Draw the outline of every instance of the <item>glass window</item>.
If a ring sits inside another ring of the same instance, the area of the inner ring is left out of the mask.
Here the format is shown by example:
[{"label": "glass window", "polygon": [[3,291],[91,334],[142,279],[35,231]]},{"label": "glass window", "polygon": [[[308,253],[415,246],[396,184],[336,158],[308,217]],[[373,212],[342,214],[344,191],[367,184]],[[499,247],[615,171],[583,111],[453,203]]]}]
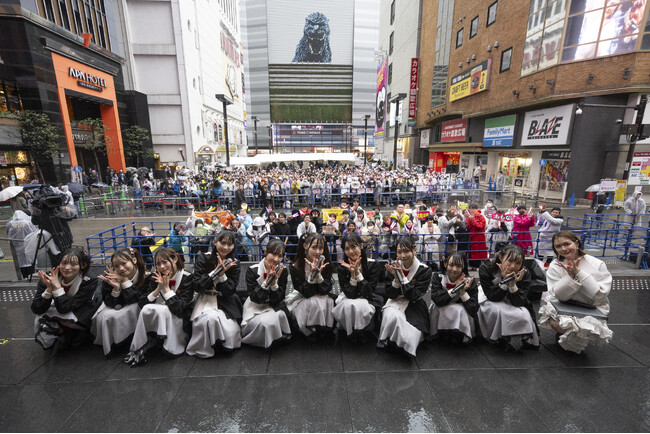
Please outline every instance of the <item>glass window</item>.
[{"label": "glass window", "polygon": [[63,27],[67,30],[71,30],[69,17],[68,15],[68,11],[66,3],[66,0],[59,0],[58,2],[60,15],[61,17],[61,23]]},{"label": "glass window", "polygon": [[96,44],[95,33],[96,33],[94,28],[93,23],[90,7],[88,3],[84,3],[84,11],[86,22],[86,31],[92,35],[92,42]]},{"label": "glass window", "polygon": [[511,47],[507,49],[503,51],[502,50],[501,56],[500,73],[503,72],[507,71],[510,69],[512,53],[512,47]]},{"label": "glass window", "polygon": [[395,0],[394,0],[391,3],[390,18],[390,22],[391,26],[394,22],[395,18]]},{"label": "glass window", "polygon": [[79,8],[78,0],[72,0],[71,2],[72,6],[74,23],[75,23],[75,32],[79,35],[84,32],[83,31],[83,27],[80,9]]},{"label": "glass window", "polygon": [[435,58],[434,63],[430,106],[435,107],[444,104],[446,101],[449,66],[449,57],[453,34],[452,32],[453,20],[454,0],[447,0],[438,2],[438,25],[436,31]]},{"label": "glass window", "polygon": [[56,20],[54,10],[52,4],[52,0],[43,0],[43,3],[45,11],[45,16],[48,20],[52,22],[56,22]]},{"label": "glass window", "polygon": [[557,64],[559,60],[559,52],[564,26],[564,22],[568,0],[539,0],[531,2],[521,70],[522,77]]},{"label": "glass window", "polygon": [[391,54],[393,53],[394,43],[394,32],[391,32],[389,39],[389,54]]},{"label": "glass window", "polygon": [[390,63],[388,67],[387,81],[389,85],[392,81],[392,63]]},{"label": "glass window", "polygon": [[493,2],[488,8],[487,17],[487,25],[485,26],[489,26],[492,24],[496,21],[496,17],[498,1]]},{"label": "glass window", "polygon": [[456,48],[460,47],[462,45],[463,41],[463,36],[464,28],[461,28],[461,29],[457,31],[456,42]]},{"label": "glass window", "polygon": [[571,5],[562,54],[562,61],[574,61],[629,52],[635,49],[639,35],[647,0],[594,0],[574,0]]},{"label": "glass window", "polygon": [[479,18],[477,15],[471,22],[470,35],[470,39],[477,35],[478,31]]},{"label": "glass window", "polygon": [[648,16],[644,30],[644,35],[641,44],[641,50],[650,50],[650,14],[649,12]]}]

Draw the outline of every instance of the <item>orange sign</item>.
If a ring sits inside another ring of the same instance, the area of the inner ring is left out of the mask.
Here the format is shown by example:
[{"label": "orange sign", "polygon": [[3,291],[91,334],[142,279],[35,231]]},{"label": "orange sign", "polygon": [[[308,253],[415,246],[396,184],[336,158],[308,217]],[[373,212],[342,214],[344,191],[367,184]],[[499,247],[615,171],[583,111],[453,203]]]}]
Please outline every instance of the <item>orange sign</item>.
[{"label": "orange sign", "polygon": [[57,84],[57,90],[67,145],[70,156],[70,162],[73,167],[78,165],[72,132],[70,114],[67,103],[66,90],[84,94],[103,100],[107,103],[98,102],[103,123],[107,127],[106,134],[106,143],[108,162],[110,167],[117,171],[126,169],[113,76],[109,74],[52,52],[52,58]]}]

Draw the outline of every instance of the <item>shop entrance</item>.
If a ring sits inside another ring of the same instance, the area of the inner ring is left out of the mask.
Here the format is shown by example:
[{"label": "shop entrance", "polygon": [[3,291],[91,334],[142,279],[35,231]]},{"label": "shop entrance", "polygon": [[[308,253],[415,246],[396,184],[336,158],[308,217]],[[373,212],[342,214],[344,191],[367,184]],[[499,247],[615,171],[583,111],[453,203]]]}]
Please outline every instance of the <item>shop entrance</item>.
[{"label": "shop entrance", "polygon": [[506,177],[507,184],[512,187],[522,187],[528,184],[528,180],[532,162],[532,158],[529,158],[528,153],[499,153],[499,169]]},{"label": "shop entrance", "polygon": [[97,151],[97,158],[100,163],[98,168],[93,151],[85,146],[92,140],[92,134],[87,127],[78,124],[78,122],[89,118],[94,119],[101,119],[101,104],[97,102],[87,100],[81,97],[66,95],[66,100],[75,149],[76,154],[78,161],[78,165],[82,167],[88,175],[93,168],[102,175],[102,182],[106,181],[106,169],[108,165],[107,153],[105,148]]}]

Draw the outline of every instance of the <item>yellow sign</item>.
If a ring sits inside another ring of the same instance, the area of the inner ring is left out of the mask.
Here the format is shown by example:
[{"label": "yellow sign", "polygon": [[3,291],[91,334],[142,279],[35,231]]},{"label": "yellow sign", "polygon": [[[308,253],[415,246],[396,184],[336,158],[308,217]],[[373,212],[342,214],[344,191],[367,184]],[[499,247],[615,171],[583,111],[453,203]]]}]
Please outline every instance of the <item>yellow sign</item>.
[{"label": "yellow sign", "polygon": [[626,181],[624,180],[617,180],[616,184],[615,197],[615,206],[619,207],[623,206],[625,201]]},{"label": "yellow sign", "polygon": [[468,203],[459,201],[457,201],[457,206],[462,210],[464,210],[468,208]]},{"label": "yellow sign", "polygon": [[449,101],[452,102],[486,90],[488,89],[489,75],[490,73],[491,59],[489,59],[464,72],[451,78],[451,83],[449,95]]},{"label": "yellow sign", "polygon": [[338,221],[342,219],[342,215],[343,209],[323,209],[321,215],[324,223],[328,222],[329,216],[331,213],[336,214],[336,220]]}]

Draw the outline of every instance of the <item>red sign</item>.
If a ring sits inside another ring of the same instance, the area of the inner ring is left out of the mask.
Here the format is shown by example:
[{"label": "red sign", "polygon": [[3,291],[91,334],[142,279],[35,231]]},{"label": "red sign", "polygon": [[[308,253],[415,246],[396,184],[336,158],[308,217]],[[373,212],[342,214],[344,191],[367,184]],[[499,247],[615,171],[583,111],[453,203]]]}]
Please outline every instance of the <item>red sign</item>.
[{"label": "red sign", "polygon": [[416,122],[417,93],[418,87],[418,82],[419,58],[412,58],[411,62],[410,77],[409,102],[409,107],[408,126],[415,126]]},{"label": "red sign", "polygon": [[467,133],[467,119],[457,119],[455,120],[447,121],[442,123],[441,142],[442,143],[466,142]]}]

